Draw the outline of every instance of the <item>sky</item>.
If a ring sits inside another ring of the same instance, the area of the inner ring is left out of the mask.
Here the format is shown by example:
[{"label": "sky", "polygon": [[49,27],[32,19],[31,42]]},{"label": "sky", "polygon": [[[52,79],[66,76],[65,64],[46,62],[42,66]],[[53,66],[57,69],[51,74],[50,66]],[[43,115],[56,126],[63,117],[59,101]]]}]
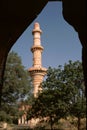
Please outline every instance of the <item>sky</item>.
[{"label": "sky", "polygon": [[32,31],[34,27],[34,23],[37,22],[40,24],[40,27],[43,32],[41,36],[41,44],[44,48],[44,50],[42,54],[42,66],[48,68],[50,65],[52,68],[56,68],[60,65],[62,65],[62,66],[70,60],[74,61],[73,62],[78,60],[81,61],[81,53],[82,47],[78,37],[78,33],[74,30],[74,28],[65,21],[62,15],[62,2],[48,2],[48,3],[37,17],[29,26],[20,37],[16,42],[11,49],[11,51],[17,52],[18,54],[21,58],[22,62],[26,69],[30,68],[31,67],[33,62],[32,61],[33,55],[30,49],[32,47],[33,43],[33,38]]}]

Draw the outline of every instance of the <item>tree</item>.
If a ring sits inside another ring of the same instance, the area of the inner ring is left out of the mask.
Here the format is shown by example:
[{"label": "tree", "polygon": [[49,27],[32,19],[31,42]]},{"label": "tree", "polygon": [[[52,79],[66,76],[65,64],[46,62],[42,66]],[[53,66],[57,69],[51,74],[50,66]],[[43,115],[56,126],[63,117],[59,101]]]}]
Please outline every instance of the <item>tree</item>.
[{"label": "tree", "polygon": [[53,127],[54,123],[58,122],[60,118],[64,118],[68,115],[70,106],[69,108],[70,94],[68,93],[67,95],[67,89],[69,88],[66,88],[64,83],[62,81],[62,73],[61,66],[59,66],[58,69],[53,68],[49,67],[47,75],[47,79],[46,80],[42,85],[44,89],[42,93],[41,92],[36,100],[35,98],[33,105],[32,103],[32,107],[31,111],[28,112],[28,118],[38,118],[36,117],[43,119],[45,118],[43,117],[47,117],[49,118],[48,120],[50,124],[51,128],[51,130],[53,129]]},{"label": "tree", "polygon": [[69,61],[69,64],[65,64],[64,66],[63,75],[64,81],[68,87],[68,88],[72,89],[70,88],[73,87],[75,91],[74,92],[71,99],[71,105],[70,114],[78,118],[78,124],[77,122],[78,126],[78,130],[80,130],[80,126],[81,122],[80,123],[81,118],[87,117],[86,116],[86,102],[85,91],[84,80],[83,75],[83,71],[81,62],[77,61],[75,62]]},{"label": "tree", "polygon": [[74,91],[71,91],[72,97],[70,101],[71,102],[70,106],[71,104],[70,114],[78,118],[78,130],[80,130],[80,122],[81,118],[85,117],[86,113],[86,102],[85,91],[84,80],[83,75],[83,71],[81,62],[77,61],[75,62],[69,61],[69,63],[64,65],[63,76],[63,81],[64,81],[66,85],[69,89],[74,88]]},{"label": "tree", "polygon": [[2,93],[2,97],[1,110],[2,110],[12,117],[12,116],[16,116],[18,111],[18,102],[21,102],[21,100],[25,100],[29,95],[31,92],[30,93],[31,89],[31,78],[29,76],[28,72],[27,72],[22,64],[21,59],[18,55],[18,54],[12,51],[12,52],[9,53],[8,56],[6,64],[5,74],[4,77],[4,81]]},{"label": "tree", "polygon": [[[28,112],[28,118],[33,118],[31,117],[37,118],[37,117],[41,118],[45,117],[49,117],[49,121],[51,126],[51,130],[53,128],[53,124],[57,122],[60,118],[64,118],[71,114],[71,109],[72,110],[75,110],[76,108],[74,104],[76,100],[77,99],[75,98],[80,96],[77,94],[82,93],[79,95],[84,95],[85,94],[84,89],[85,88],[83,82],[84,82],[83,75],[82,66],[80,62],[78,61],[75,62],[69,61],[69,63],[64,65],[64,67],[60,66],[59,65],[57,69],[49,67],[46,80],[42,84],[43,88],[43,92],[39,94],[38,98],[34,100],[31,111]],[[84,101],[84,110],[83,115],[85,115],[85,107],[86,103]],[[78,111],[74,111],[72,113],[75,117],[76,116],[76,112],[78,113]],[[82,111],[81,106],[79,106],[80,114]],[[81,102],[82,104],[82,100],[80,100]],[[79,105],[81,105],[80,102]],[[72,108],[75,107],[75,109]],[[85,96],[81,96],[83,97]]]},{"label": "tree", "polygon": [[53,129],[53,127],[54,123],[58,123],[58,122],[60,118],[65,118],[67,115],[69,110],[69,106],[67,104],[64,100],[61,101],[60,97],[62,98],[64,98],[60,96],[62,96],[58,90],[57,91],[55,90],[46,90],[41,94],[39,95],[38,99],[35,99],[34,104],[32,106],[31,111],[29,111],[28,116],[28,118],[33,118],[31,117],[36,118],[41,118],[39,119],[44,120],[44,117],[47,117],[49,124],[50,122],[51,130]]}]

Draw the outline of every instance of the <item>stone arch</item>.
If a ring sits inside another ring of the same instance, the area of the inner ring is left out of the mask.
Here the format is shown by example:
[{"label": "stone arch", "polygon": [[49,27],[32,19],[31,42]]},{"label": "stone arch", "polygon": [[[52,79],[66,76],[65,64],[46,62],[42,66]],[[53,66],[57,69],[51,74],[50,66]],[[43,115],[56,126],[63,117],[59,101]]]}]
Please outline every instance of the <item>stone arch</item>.
[{"label": "stone arch", "polygon": [[82,53],[82,58],[83,68],[84,72],[85,86],[87,86],[87,60],[86,55],[87,49],[86,36],[87,32],[86,27],[86,0],[36,0],[38,1],[32,0],[29,3],[29,0],[26,0],[26,2],[23,0],[15,0],[14,2],[11,0],[2,0],[0,3],[0,97],[3,84],[3,78],[5,66],[7,56],[10,49],[16,41],[24,31],[31,23],[37,16],[45,6],[46,5],[48,1],[62,1],[63,5],[63,16],[66,21],[73,26],[78,33],[79,34],[79,38],[81,42],[83,50]]}]

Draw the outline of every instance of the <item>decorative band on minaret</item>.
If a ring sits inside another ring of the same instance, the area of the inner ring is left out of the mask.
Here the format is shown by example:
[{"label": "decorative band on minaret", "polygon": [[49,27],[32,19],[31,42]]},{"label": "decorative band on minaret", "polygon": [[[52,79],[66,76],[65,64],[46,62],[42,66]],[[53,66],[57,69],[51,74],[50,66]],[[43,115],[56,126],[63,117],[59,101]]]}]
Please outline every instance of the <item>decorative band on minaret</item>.
[{"label": "decorative band on minaret", "polygon": [[31,68],[29,70],[30,76],[32,77],[34,89],[33,94],[34,92],[34,97],[37,97],[39,92],[42,90],[41,84],[45,75],[46,75],[47,71],[47,69],[43,67],[42,66],[42,53],[44,48],[43,47],[42,45],[41,47],[41,38],[40,37],[42,33],[42,29],[41,31],[39,23],[35,23],[34,26],[34,28],[32,32],[33,36],[33,45],[31,49],[31,50],[33,54],[33,64]]}]

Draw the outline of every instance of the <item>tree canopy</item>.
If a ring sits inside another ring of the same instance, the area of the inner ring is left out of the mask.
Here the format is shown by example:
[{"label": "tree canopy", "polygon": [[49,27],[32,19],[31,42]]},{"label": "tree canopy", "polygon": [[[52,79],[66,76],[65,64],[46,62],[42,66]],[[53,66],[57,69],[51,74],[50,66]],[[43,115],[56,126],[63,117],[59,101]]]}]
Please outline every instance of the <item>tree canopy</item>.
[{"label": "tree canopy", "polygon": [[16,116],[16,114],[18,111],[18,107],[17,107],[19,103],[20,102],[28,98],[31,93],[31,79],[28,73],[28,72],[22,64],[21,57],[18,56],[18,54],[12,51],[12,52],[9,53],[7,59],[5,72],[4,77],[4,81],[2,93],[2,98],[1,109],[0,113],[2,113],[2,111],[3,111],[9,115],[14,116]]},{"label": "tree canopy", "polygon": [[[42,93],[41,93],[37,96],[39,97],[35,99],[32,105],[32,107],[31,111],[28,112],[28,117],[29,119],[33,117],[36,118],[38,117],[44,119],[43,117],[49,117],[49,121],[52,129],[54,123],[59,122],[57,121],[61,118],[65,118],[69,115],[72,115],[77,117],[76,112],[77,114],[79,109],[79,118],[80,116],[80,115],[84,115],[83,118],[85,115],[86,107],[84,86],[84,82],[83,75],[82,66],[81,62],[77,61],[75,62],[69,61],[69,63],[64,65],[65,66],[58,66],[58,68],[53,68],[49,67],[48,70],[47,76],[46,80],[42,83],[43,89]],[[82,109],[83,106],[83,111]]]}]

